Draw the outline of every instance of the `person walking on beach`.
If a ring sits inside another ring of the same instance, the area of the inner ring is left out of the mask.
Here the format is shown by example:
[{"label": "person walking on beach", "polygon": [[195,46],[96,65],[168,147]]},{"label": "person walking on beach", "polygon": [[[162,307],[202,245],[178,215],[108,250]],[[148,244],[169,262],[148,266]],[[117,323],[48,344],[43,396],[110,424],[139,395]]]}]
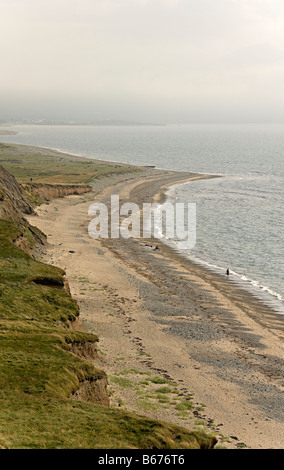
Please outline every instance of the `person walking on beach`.
[{"label": "person walking on beach", "polygon": [[230,273],[229,274],[229,269],[227,269],[226,274],[229,275]]}]

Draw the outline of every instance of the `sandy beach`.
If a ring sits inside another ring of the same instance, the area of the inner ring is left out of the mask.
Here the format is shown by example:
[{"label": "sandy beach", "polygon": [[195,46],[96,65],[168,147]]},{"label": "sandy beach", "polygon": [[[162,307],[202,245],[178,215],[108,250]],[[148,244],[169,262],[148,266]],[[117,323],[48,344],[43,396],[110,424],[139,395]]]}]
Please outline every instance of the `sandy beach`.
[{"label": "sandy beach", "polygon": [[[99,334],[99,364],[108,374],[111,406],[123,406],[141,414],[178,424],[190,429],[198,427],[216,433],[219,445],[228,448],[244,447],[258,449],[283,448],[284,440],[283,389],[283,333],[284,319],[247,292],[234,285],[228,278],[220,276],[180,256],[168,247],[159,243],[160,251],[145,246],[145,240],[123,239],[93,240],[88,234],[88,225],[91,219],[87,210],[93,201],[109,204],[111,194],[119,194],[121,203],[129,201],[139,204],[162,199],[166,188],[175,183],[206,176],[150,169],[146,169],[140,174],[108,178],[93,186],[94,192],[79,196],[69,196],[38,207],[36,216],[28,216],[29,222],[42,230],[47,236],[47,245],[37,248],[36,256],[44,261],[65,269],[72,296],[76,299],[80,307],[80,320],[78,327]],[[164,385],[175,384],[179,394],[161,390],[159,400],[153,398],[151,377],[158,377]],[[174,403],[181,403],[184,398],[191,399],[192,408],[188,411]]]}]

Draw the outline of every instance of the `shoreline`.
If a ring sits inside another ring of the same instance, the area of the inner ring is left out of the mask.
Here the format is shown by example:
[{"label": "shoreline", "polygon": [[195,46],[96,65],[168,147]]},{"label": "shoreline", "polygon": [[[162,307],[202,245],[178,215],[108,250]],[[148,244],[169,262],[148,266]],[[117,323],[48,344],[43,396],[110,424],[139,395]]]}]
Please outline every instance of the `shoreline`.
[{"label": "shoreline", "polygon": [[[182,177],[168,184],[161,185],[161,190],[156,194],[152,194],[152,202],[157,202],[161,204],[167,201],[167,197],[166,193],[171,187],[179,185],[186,184],[195,179],[199,179],[222,178],[223,175],[218,174],[189,172],[178,170],[169,170],[161,168],[134,165],[123,162],[108,160],[94,159],[90,157],[72,153],[49,147],[12,143],[12,145],[29,149],[35,149],[41,153],[49,153],[58,156],[62,156],[66,158],[75,159],[97,163],[103,163],[107,165],[117,165],[138,168],[143,171],[156,172],[175,174]],[[272,293],[270,287],[259,285],[259,282],[253,279],[243,279],[243,275],[234,272],[238,278],[236,281],[236,287],[241,289],[253,296],[256,295],[259,301],[278,315],[284,315],[283,298],[276,292]],[[191,263],[202,266],[205,270],[212,270],[218,276],[222,276],[219,271],[222,269],[219,265],[212,265],[204,259],[194,259],[187,256],[172,248],[176,255],[188,259]],[[6,135],[17,134],[19,132],[11,131],[7,134],[5,130]],[[158,240],[162,243],[169,247],[171,246],[162,240]],[[191,175],[189,180],[181,175]],[[90,184],[90,188],[95,185]]]},{"label": "shoreline", "polygon": [[[137,168],[143,171],[150,171],[174,173],[178,175],[190,174],[196,176],[196,179],[221,178],[225,175],[218,174],[206,173],[187,172],[180,170],[173,170],[160,168],[156,167],[142,166],[111,160],[103,160],[99,159],[72,153],[51,147],[46,147],[24,144],[10,143],[13,145],[27,148],[36,149],[42,153],[48,153],[68,158],[94,162],[109,165],[116,165]],[[263,303],[279,315],[284,315],[284,310],[283,297],[278,292],[274,292],[271,287],[262,285],[256,280],[247,276],[231,271],[232,277],[235,276],[236,285],[247,292],[257,296],[261,303]],[[221,275],[222,268],[217,264],[212,264],[206,260],[198,257],[196,260],[176,251],[177,256],[185,257],[193,263],[203,266],[207,270],[213,270],[216,275]],[[157,202],[162,203],[166,202],[167,197],[166,192],[173,186],[181,184],[186,184],[191,182],[183,178],[180,180],[173,181],[171,185],[164,185],[162,189],[161,194],[153,195],[153,202]],[[17,134],[19,132],[11,131],[12,134]],[[161,244],[167,243],[160,239]]]},{"label": "shoreline", "polygon": [[[125,406],[133,410],[144,414],[192,428],[195,420],[227,439],[226,447],[279,448],[283,447],[283,419],[281,415],[281,371],[283,322],[279,315],[263,305],[250,294],[217,275],[185,259],[163,244],[158,253],[146,248],[142,240],[91,240],[87,233],[87,209],[92,196],[70,196],[60,201],[55,201],[38,209],[38,216],[29,218],[30,223],[36,225],[48,235],[48,246],[38,254],[43,260],[65,268],[72,295],[79,303],[81,321],[85,328],[98,332],[102,346],[100,363],[110,378],[113,406]],[[190,417],[180,416],[171,402],[167,408],[144,395],[149,385],[140,386],[139,395],[135,388],[141,375],[129,372],[137,369],[137,363],[143,373],[156,373],[179,384],[181,396],[192,395],[197,406]],[[153,170],[124,181],[114,182],[122,200],[151,200],[156,194],[156,200],[164,196],[164,189],[170,179],[173,185],[173,172]],[[103,202],[109,201],[113,182],[105,182],[93,196]],[[121,386],[126,369],[129,382],[136,385],[130,390]],[[205,403],[207,411],[196,410]]]},{"label": "shoreline", "polygon": [[230,277],[227,277],[226,273],[226,269],[218,265],[211,264],[207,261],[201,258],[193,258],[180,252],[176,248],[161,240],[161,242],[165,244],[174,251],[176,255],[186,259],[192,263],[214,273],[215,275],[227,278],[229,282],[235,285],[236,287],[257,298],[260,303],[269,308],[277,315],[284,315],[283,297],[276,292],[272,291],[269,287],[260,285],[259,282],[248,277],[230,270]]},{"label": "shoreline", "polygon": [[[261,284],[260,281],[253,278],[248,274],[241,274],[230,269],[230,281],[236,284],[236,286],[257,297],[261,303],[263,303],[280,315],[284,315],[284,299],[282,295],[269,286]],[[173,243],[164,241],[164,243],[171,247],[178,255],[184,257],[193,263],[202,266],[204,269],[212,271],[219,276],[226,276],[226,268],[222,267],[216,260],[212,261],[209,261],[199,256],[199,254],[191,256],[179,251],[175,247]],[[167,189],[169,191],[180,184],[175,184]],[[181,183],[182,186],[191,183],[189,182]],[[222,177],[222,175],[216,175],[213,177]]]}]

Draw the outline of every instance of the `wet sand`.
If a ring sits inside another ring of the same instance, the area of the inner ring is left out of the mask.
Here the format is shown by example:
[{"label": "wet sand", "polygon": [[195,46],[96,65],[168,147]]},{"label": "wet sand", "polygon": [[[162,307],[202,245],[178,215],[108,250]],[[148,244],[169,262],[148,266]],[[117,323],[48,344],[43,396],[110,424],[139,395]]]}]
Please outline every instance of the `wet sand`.
[{"label": "wet sand", "polygon": [[[95,200],[109,204],[111,194],[119,194],[121,203],[129,201],[139,204],[164,198],[164,191],[169,185],[200,176],[175,172],[145,169],[144,173],[105,180],[94,186],[94,193],[83,196],[72,196],[38,207],[37,215],[28,218],[48,236],[48,244],[37,252],[38,257],[65,269],[71,292],[79,304],[81,327],[99,334],[100,364],[108,374],[112,406],[124,406],[141,414],[179,424],[190,429],[199,427],[216,433],[219,445],[229,448],[242,447],[259,449],[282,448],[284,443],[283,386],[283,341],[284,317],[274,312],[250,294],[235,285],[225,276],[218,275],[180,256],[168,247],[159,243],[160,250],[156,251],[145,245],[145,240],[122,239],[94,240],[89,237],[87,230],[91,218],[88,214],[89,204]],[[175,394],[162,392],[167,399],[154,399],[153,382],[148,379],[156,376],[174,385]],[[176,405],[187,399],[192,401],[192,409],[186,412]]]}]

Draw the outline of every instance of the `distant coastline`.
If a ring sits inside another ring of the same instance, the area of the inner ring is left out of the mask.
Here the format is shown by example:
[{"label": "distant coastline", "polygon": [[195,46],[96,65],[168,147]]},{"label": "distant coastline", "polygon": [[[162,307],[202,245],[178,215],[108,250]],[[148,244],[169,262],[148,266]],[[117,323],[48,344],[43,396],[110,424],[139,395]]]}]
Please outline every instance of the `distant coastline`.
[{"label": "distant coastline", "polygon": [[92,120],[64,120],[40,119],[35,120],[19,120],[3,121],[0,125],[4,126],[27,125],[49,125],[62,126],[66,125],[71,126],[164,126],[167,124],[163,123],[144,122],[128,121],[111,119],[99,120],[96,121]]},{"label": "distant coastline", "polygon": [[16,135],[19,133],[15,131],[6,130],[4,129],[0,129],[0,133],[1,137],[3,134],[4,136],[7,135]]}]

